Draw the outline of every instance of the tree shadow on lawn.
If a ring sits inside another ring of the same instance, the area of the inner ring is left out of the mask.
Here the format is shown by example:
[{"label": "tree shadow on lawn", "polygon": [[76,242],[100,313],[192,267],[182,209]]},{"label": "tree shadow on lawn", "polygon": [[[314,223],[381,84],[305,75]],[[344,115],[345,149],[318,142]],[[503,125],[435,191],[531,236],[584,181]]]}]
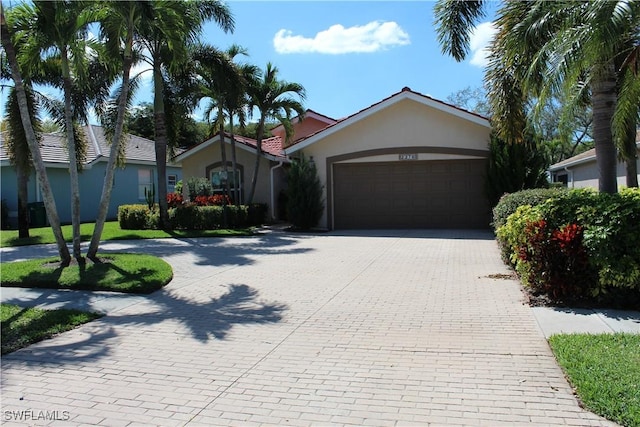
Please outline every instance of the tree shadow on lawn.
[{"label": "tree shadow on lawn", "polygon": [[[259,299],[258,291],[244,284],[230,284],[224,294],[216,297],[202,297],[199,302],[177,296],[164,289],[147,297],[135,297],[150,303],[152,307],[140,314],[117,314],[109,315],[85,325],[79,330],[72,331],[59,337],[64,343],[58,344],[56,339],[36,344],[3,357],[3,362],[14,359],[27,364],[54,366],[68,364],[76,364],[112,356],[114,348],[119,345],[122,338],[133,329],[133,334],[144,333],[147,342],[154,333],[159,333],[158,348],[145,348],[152,353],[160,353],[166,344],[167,330],[162,328],[161,323],[176,321],[187,330],[191,337],[203,343],[213,340],[224,340],[235,325],[241,325],[277,323],[282,320],[284,311],[288,308],[285,304],[265,302]],[[46,298],[48,304],[60,303],[60,308],[77,308],[79,302],[64,304],[65,295],[57,293]],[[92,294],[88,293],[78,298],[88,304]],[[19,301],[10,300],[5,302],[21,305]],[[181,332],[173,332],[178,337]]]}]

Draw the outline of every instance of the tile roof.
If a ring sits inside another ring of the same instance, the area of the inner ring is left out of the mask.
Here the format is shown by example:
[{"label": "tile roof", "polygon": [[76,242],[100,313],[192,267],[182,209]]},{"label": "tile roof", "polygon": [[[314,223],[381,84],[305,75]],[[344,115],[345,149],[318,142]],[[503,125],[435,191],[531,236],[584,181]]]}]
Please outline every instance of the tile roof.
[{"label": "tile roof", "polygon": [[[282,138],[275,136],[277,137],[273,137],[262,139],[262,147],[263,153],[278,158],[285,159],[283,148]],[[255,150],[257,146],[257,140],[252,138],[239,135],[234,135],[235,142]],[[215,140],[219,140],[219,134],[217,134],[204,141],[184,151],[179,154],[186,154],[194,150],[198,150],[210,144]],[[226,141],[230,143],[231,134],[225,131]]]},{"label": "tile roof", "polygon": [[[100,160],[104,160],[108,159],[110,146],[106,139],[102,126],[90,125],[82,128],[87,141],[87,153],[85,163],[87,165]],[[43,134],[40,144],[42,156],[45,163],[54,164],[68,164],[68,156],[63,134],[59,132],[57,133]],[[155,163],[155,150],[154,141],[130,134],[125,137],[126,144],[126,161],[133,163],[144,162],[142,163],[150,162]],[[4,144],[6,133],[2,133],[2,143],[0,149],[0,160],[9,160]]]}]

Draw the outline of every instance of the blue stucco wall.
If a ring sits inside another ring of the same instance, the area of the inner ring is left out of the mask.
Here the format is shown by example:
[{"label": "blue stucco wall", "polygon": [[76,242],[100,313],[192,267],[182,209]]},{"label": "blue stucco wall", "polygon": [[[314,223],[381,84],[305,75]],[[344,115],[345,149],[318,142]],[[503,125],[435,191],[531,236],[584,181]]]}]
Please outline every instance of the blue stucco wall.
[{"label": "blue stucco wall", "polygon": [[[129,164],[123,169],[117,167],[108,214],[108,220],[116,219],[118,206],[125,204],[146,203],[138,197],[138,169],[153,169],[154,182],[157,188],[157,175],[154,166]],[[106,163],[100,162],[79,173],[81,222],[93,222],[96,217],[101,195]],[[68,170],[63,168],[47,168],[48,175],[55,199],[57,211],[62,223],[71,223],[71,199],[69,175]],[[1,171],[1,192],[0,197],[6,200],[10,212],[17,212],[17,186],[15,170],[12,166],[2,166]],[[35,202],[43,199],[36,192],[36,179],[34,173],[29,179],[29,202]],[[167,166],[167,175],[176,175],[178,180],[182,179],[181,168]],[[15,218],[10,218],[10,223],[15,226]]]}]

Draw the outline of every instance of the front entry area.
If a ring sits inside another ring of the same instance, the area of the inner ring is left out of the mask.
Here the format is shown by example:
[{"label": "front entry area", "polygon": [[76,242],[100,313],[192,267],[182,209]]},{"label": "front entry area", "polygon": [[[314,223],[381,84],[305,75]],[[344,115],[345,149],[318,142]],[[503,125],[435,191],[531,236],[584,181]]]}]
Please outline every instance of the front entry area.
[{"label": "front entry area", "polygon": [[484,192],[484,177],[486,161],[482,159],[465,159],[463,160],[441,160],[362,163],[337,163],[333,165],[333,183],[334,229],[424,228],[489,228],[490,210]]}]

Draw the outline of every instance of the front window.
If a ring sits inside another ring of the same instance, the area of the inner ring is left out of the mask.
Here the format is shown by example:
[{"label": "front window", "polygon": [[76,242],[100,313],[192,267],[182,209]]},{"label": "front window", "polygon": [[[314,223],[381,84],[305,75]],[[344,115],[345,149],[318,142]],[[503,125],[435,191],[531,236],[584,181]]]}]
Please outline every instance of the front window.
[{"label": "front window", "polygon": [[210,171],[210,178],[212,185],[214,194],[224,194],[226,183],[229,182],[230,193],[231,199],[235,202],[236,200],[241,201],[242,199],[242,183],[240,171],[238,170],[235,175],[235,179],[232,171],[224,172],[221,168]]},{"label": "front window", "polygon": [[138,196],[139,200],[146,200],[145,193],[145,189],[147,193],[148,192],[153,191],[153,170],[149,169],[138,169]]},{"label": "front window", "polygon": [[177,181],[177,175],[168,175],[167,178],[167,189],[168,193],[172,193],[175,192],[175,188]]}]

